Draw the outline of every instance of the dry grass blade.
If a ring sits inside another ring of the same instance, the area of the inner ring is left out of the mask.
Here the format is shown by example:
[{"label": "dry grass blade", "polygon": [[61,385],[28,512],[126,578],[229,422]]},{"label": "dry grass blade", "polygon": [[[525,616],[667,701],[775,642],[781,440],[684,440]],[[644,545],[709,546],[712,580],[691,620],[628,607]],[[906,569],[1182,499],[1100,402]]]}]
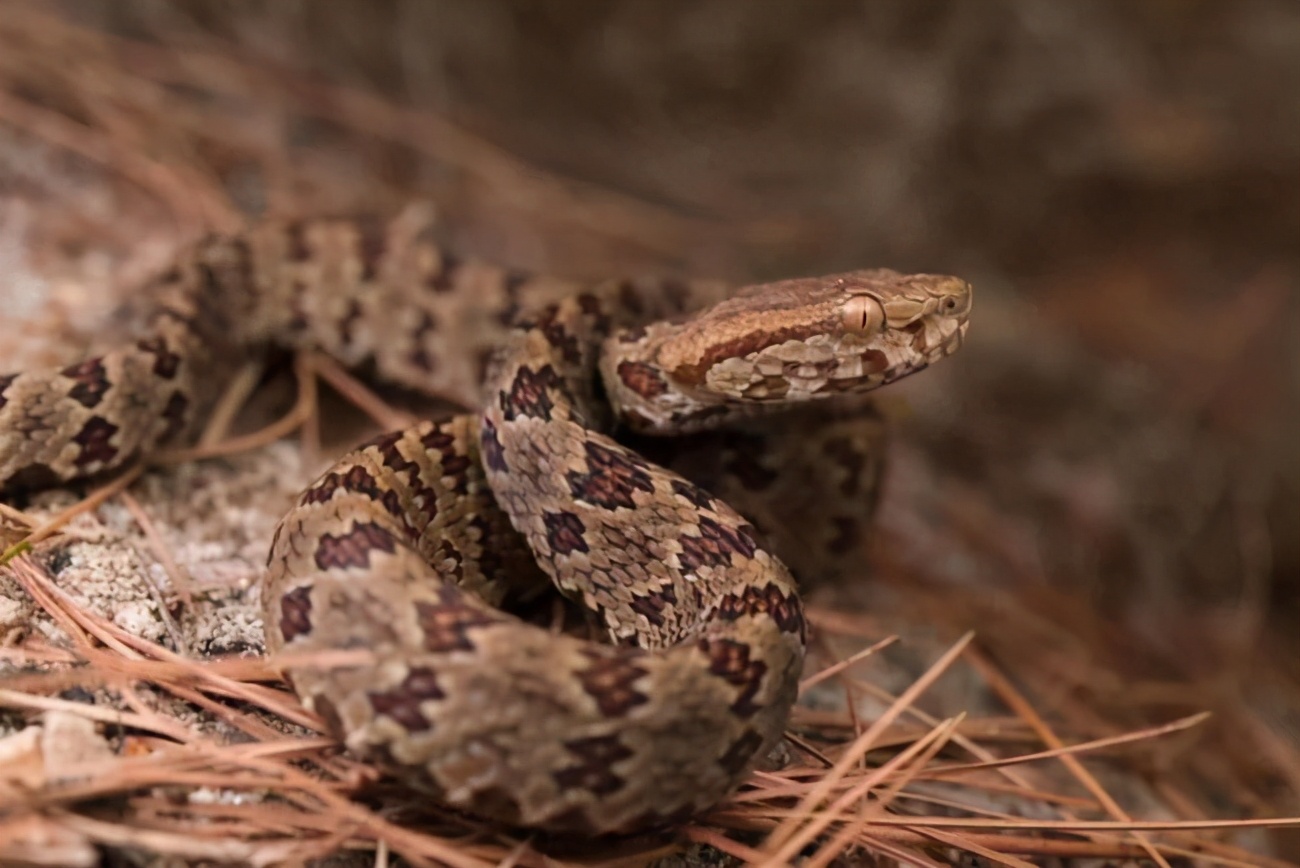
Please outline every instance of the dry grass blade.
[{"label": "dry grass blade", "polygon": [[1019,819],[1005,820],[982,818],[929,817],[920,820],[909,818],[888,816],[875,819],[876,824],[918,829],[950,828],[967,829],[1060,831],[1065,832],[1085,832],[1096,831],[1118,833],[1137,831],[1194,831],[1300,827],[1300,817],[1285,817],[1262,819],[1222,820],[1149,820],[1111,821]]},{"label": "dry grass blade", "polygon": [[330,358],[319,354],[311,354],[311,369],[333,388],[385,430],[394,430],[407,427],[416,420],[409,414],[396,410]]},{"label": "dry grass blade", "polygon": [[1054,749],[1004,759],[954,765],[944,765],[933,767],[925,772],[924,778],[940,778],[973,771],[999,768],[1047,759],[1057,759],[1148,739],[1193,728],[1209,718],[1209,713],[1199,713],[1170,723],[1124,734],[1069,746],[1063,745]]},{"label": "dry grass blade", "polygon": [[935,830],[927,829],[924,833],[938,842],[952,847],[960,851],[970,853],[984,858],[995,864],[1010,866],[1010,868],[1036,868],[1033,864],[1000,851],[977,841],[968,836]]},{"label": "dry grass blade", "polygon": [[842,660],[828,666],[801,681],[800,686],[801,693],[845,671],[853,665],[885,649],[897,642],[898,636],[890,636],[871,645]]},{"label": "dry grass blade", "polygon": [[313,386],[311,359],[304,353],[295,360],[295,372],[299,386],[298,397],[290,411],[278,420],[257,431],[216,442],[185,449],[167,450],[156,455],[150,460],[156,464],[179,464],[201,459],[236,454],[262,447],[294,432],[314,417],[317,409],[316,392]]},{"label": "dry grass blade", "polygon": [[225,439],[238,414],[254,391],[263,372],[263,366],[260,360],[245,363],[233,376],[212,410],[197,443],[198,447],[212,447]]},{"label": "dry grass blade", "polygon": [[[1075,751],[1066,751],[1062,742],[1007,678],[975,650],[971,656],[971,662],[1011,708],[1023,719],[1030,723],[1044,743],[1055,750],[1059,750],[1061,761],[1066,767],[1104,807],[1113,818],[1121,820],[1131,819],[1116,802],[1074,756]],[[1137,834],[1136,839],[1156,863],[1164,868],[1170,868],[1167,862],[1143,835]],[[1195,716],[1169,726],[1174,727],[1181,723],[1188,727],[1200,723],[1208,717],[1208,713]],[[1174,730],[1161,728],[1161,732]]]},{"label": "dry grass blade", "polygon": [[775,859],[776,854],[785,853],[802,820],[815,816],[819,806],[849,771],[876,741],[881,733],[902,713],[903,708],[910,704],[952,665],[974,638],[972,634],[967,634],[946,653],[883,714],[847,748],[841,758],[812,789],[802,801],[794,815],[781,823],[768,837],[763,849],[769,859]]},{"label": "dry grass blade", "polygon": [[[122,491],[120,495],[121,501],[145,536],[154,555],[167,574],[170,584],[183,604],[193,606],[189,578],[176,561],[144,506],[128,491]],[[181,629],[172,616],[162,588],[147,572],[144,579],[157,605],[157,610],[176,648],[185,650],[185,641]]]},{"label": "dry grass blade", "polygon": [[[943,722],[924,737],[918,740],[874,772],[866,775],[812,820],[789,841],[785,848],[785,855],[791,856],[820,836],[826,828],[838,820],[844,823],[841,832],[811,857],[813,864],[827,864],[839,855],[840,849],[850,841],[867,836],[871,818],[886,808],[913,776],[947,744],[961,718],[955,718]],[[897,778],[879,793],[874,803],[862,801],[868,792],[892,777]],[[848,812],[854,802],[860,802],[861,806],[856,817],[849,817]]]},{"label": "dry grass blade", "polygon": [[147,732],[153,732],[182,743],[190,741],[194,734],[185,727],[170,721],[160,722],[158,718],[72,701],[34,695],[0,687],[0,707],[37,711],[58,710],[110,725],[127,726]]},{"label": "dry grass blade", "polygon": [[55,534],[77,515],[90,511],[128,487],[144,472],[141,466],[137,465],[128,469],[72,506],[62,511],[30,532],[22,540],[0,553],[0,566],[6,565],[20,554],[30,550],[33,546]]}]

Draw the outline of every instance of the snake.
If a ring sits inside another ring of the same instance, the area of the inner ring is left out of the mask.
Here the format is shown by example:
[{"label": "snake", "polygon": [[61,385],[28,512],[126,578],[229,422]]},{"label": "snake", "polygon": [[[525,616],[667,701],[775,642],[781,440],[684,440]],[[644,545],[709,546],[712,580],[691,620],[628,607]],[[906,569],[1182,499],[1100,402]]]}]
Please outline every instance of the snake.
[{"label": "snake", "polygon": [[[759,284],[736,290],[721,282],[650,278],[579,280],[527,272],[452,253],[439,243],[434,221],[407,213],[393,220],[311,219],[265,223],[196,241],[144,289],[153,311],[139,338],[63,368],[24,371],[0,378],[0,493],[7,495],[108,474],[195,434],[237,365],[269,347],[313,348],[383,380],[455,401],[467,410],[377,437],[338,460],[298,497],[275,529],[262,588],[266,642],[298,694],[349,751],[384,768],[432,804],[509,826],[588,835],[624,833],[678,823],[720,803],[781,738],[798,689],[808,630],[791,568],[802,546],[777,554],[762,530],[718,496],[774,472],[745,433],[769,419],[796,453],[840,421],[828,408],[922,369],[962,346],[971,309],[972,287],[960,278],[877,269]],[[732,424],[740,429],[719,447],[731,458],[705,458],[715,482],[692,481],[633,445],[712,436]],[[537,595],[538,584],[556,588],[581,614],[587,629],[558,630],[509,607]],[[859,503],[874,496],[852,473],[834,482]],[[817,475],[787,482],[791,499]]]}]

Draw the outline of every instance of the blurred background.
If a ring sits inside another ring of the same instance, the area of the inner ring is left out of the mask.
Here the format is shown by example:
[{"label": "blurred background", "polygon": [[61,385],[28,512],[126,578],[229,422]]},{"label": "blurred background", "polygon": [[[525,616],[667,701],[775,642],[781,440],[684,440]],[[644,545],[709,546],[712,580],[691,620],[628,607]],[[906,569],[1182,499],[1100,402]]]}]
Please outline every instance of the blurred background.
[{"label": "blurred background", "polygon": [[[0,3],[0,261],[28,281],[11,289],[13,317],[50,315],[35,299],[59,290],[61,275],[98,275],[124,288],[162,263],[181,240],[265,214],[392,213],[415,196],[434,200],[460,247],[513,263],[584,276],[653,270],[748,280],[870,266],[957,273],[978,287],[970,340],[961,354],[883,399],[898,422],[880,531],[865,559],[863,585],[826,592],[878,619],[882,630],[947,639],[976,626],[982,648],[1029,691],[1042,711],[1093,737],[1209,708],[1217,715],[1195,741],[1132,771],[1140,777],[1167,773],[1162,794],[1177,815],[1260,816],[1300,813],[1300,162],[1300,4],[1287,0],[1216,2],[1026,0],[754,3],[741,0],[251,2],[7,2]],[[70,342],[122,295],[83,296],[61,309]],[[1268,845],[1300,859],[1300,844],[1276,832]],[[38,360],[50,345],[46,323],[39,346],[14,351]]]}]

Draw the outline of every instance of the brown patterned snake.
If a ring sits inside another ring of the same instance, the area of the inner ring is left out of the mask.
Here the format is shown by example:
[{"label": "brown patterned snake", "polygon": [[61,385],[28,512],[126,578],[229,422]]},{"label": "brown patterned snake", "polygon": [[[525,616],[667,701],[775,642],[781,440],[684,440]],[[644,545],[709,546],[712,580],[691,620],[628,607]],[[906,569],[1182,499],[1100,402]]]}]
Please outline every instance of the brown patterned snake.
[{"label": "brown patterned snake", "polygon": [[[779,737],[796,692],[806,630],[791,575],[751,524],[720,499],[608,437],[611,419],[652,434],[691,430],[832,394],[864,391],[917,370],[960,346],[970,306],[970,287],[956,278],[869,271],[757,286],[729,295],[718,284],[641,281],[579,284],[456,259],[439,250],[420,221],[402,218],[386,227],[334,221],[264,226],[244,235],[202,241],[153,287],[159,306],[146,338],[65,369],[27,372],[0,379],[0,491],[41,486],[110,470],[190,431],[206,412],[230,365],[268,342],[319,347],[347,364],[371,363],[382,377],[486,409],[380,437],[339,461],[304,493],[276,530],[264,592],[268,645],[293,652],[293,686],[353,751],[382,763],[445,804],[512,824],[579,832],[618,832],[670,822],[717,803]],[[534,561],[556,586],[583,606],[612,643],[593,642],[524,622],[496,607],[538,576]],[[772,472],[741,433],[723,444],[710,490],[740,491]],[[833,483],[855,503],[871,502],[860,461]],[[785,433],[838,426],[834,413],[812,413]]]}]

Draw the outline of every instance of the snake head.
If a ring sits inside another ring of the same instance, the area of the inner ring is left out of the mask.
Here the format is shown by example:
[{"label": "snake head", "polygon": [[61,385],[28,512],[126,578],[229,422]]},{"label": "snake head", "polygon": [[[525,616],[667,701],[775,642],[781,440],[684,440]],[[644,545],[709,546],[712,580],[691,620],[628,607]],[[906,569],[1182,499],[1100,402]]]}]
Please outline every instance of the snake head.
[{"label": "snake head", "polygon": [[677,428],[710,427],[748,406],[791,404],[843,394],[864,392],[907,376],[956,351],[964,339],[972,304],[972,286],[952,276],[902,273],[881,269],[775,282],[750,287],[684,321],[658,324],[642,331],[636,340],[615,341],[602,367],[611,396],[621,415],[637,430],[664,432]]},{"label": "snake head", "polygon": [[867,270],[815,279],[802,279],[755,286],[701,314],[660,343],[655,352],[656,362],[678,387],[703,397],[709,395],[728,401],[747,402],[795,401],[837,393],[866,391],[908,375],[957,350],[967,329],[973,291],[966,281],[950,276]]}]

